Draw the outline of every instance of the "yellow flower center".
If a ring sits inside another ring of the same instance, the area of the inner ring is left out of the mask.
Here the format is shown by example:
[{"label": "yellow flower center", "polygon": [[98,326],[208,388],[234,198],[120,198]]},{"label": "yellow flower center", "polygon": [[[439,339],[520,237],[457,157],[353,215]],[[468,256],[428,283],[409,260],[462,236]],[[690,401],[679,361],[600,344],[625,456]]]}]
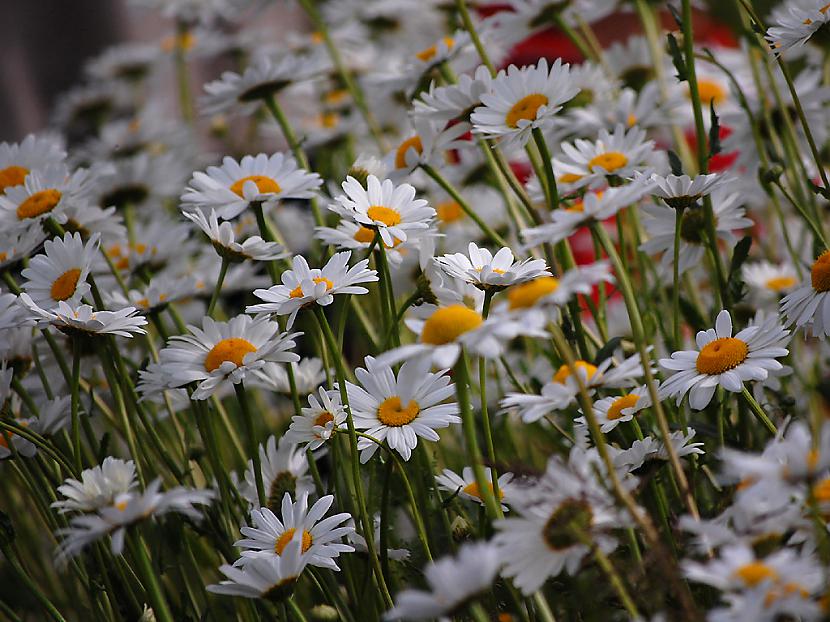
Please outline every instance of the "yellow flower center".
[{"label": "yellow flower center", "polygon": [[593,171],[596,168],[603,168],[606,172],[611,173],[627,165],[628,159],[626,155],[620,152],[611,151],[605,153],[599,154],[593,158],[588,163],[588,168]]},{"label": "yellow flower center", "polygon": [[612,403],[607,412],[607,419],[612,420],[619,419],[622,415],[622,410],[636,406],[636,405],[640,397],[634,394],[629,394],[618,398]]},{"label": "yellow flower center", "polygon": [[54,209],[60,201],[62,196],[61,192],[55,189],[46,189],[33,194],[26,199],[17,207],[16,214],[19,220],[23,220],[29,218],[34,218],[50,211]]},{"label": "yellow flower center", "polygon": [[[476,498],[481,499],[481,491],[478,483],[474,481],[463,488],[461,491],[471,496]],[[499,500],[503,500],[504,496],[503,490],[499,489]],[[489,482],[486,484],[492,494],[493,492],[493,486],[491,482]]]},{"label": "yellow flower center", "polygon": [[234,363],[237,367],[241,366],[245,355],[256,351],[256,347],[247,340],[240,338],[227,338],[220,341],[207,353],[204,363],[205,368],[209,373],[220,367],[222,363],[228,361]]},{"label": "yellow flower center", "polygon": [[[565,383],[572,373],[570,367],[564,363],[557,371],[553,377],[553,381],[561,384]],[[583,360],[577,360],[575,363],[575,367],[580,370],[585,370],[587,379],[589,380],[594,376],[597,371],[597,367]]]},{"label": "yellow flower center", "polygon": [[811,269],[811,281],[813,289],[820,293],[830,290],[830,250],[822,253],[814,263]]},{"label": "yellow flower center", "polygon": [[334,421],[334,417],[331,413],[327,411],[323,411],[316,417],[314,421],[314,425],[324,427],[328,423]]},{"label": "yellow flower center", "polygon": [[400,427],[411,423],[418,415],[420,411],[420,407],[416,401],[412,400],[403,408],[401,400],[398,396],[393,396],[384,400],[379,406],[377,410],[377,415],[380,422],[387,426],[394,427]]},{"label": "yellow flower center", "polygon": [[368,207],[367,214],[372,221],[380,222],[389,227],[400,224],[401,220],[401,215],[395,210],[384,206],[376,205]]},{"label": "yellow flower center", "polygon": [[574,183],[580,180],[584,176],[574,173],[565,173],[559,177],[559,181],[567,184]]},{"label": "yellow flower center", "polygon": [[419,136],[415,135],[403,141],[396,151],[395,158],[395,167],[399,169],[407,167],[406,158],[406,154],[410,149],[414,149],[419,154],[421,154],[423,150],[422,142]]},{"label": "yellow flower center", "polygon": [[443,345],[453,342],[462,334],[478,327],[482,324],[483,320],[481,315],[461,304],[457,304],[437,309],[425,322],[421,336],[421,341],[428,344],[437,345]]},{"label": "yellow flower center", "polygon": [[543,276],[521,284],[512,287],[506,292],[510,310],[529,308],[535,305],[538,300],[554,292],[559,287],[559,281],[555,277]]},{"label": "yellow flower center", "polygon": [[116,502],[115,502],[114,506],[118,511],[123,512],[125,511],[128,505],[129,501],[129,499],[122,499]]},{"label": "yellow flower center", "polygon": [[273,179],[269,177],[260,175],[251,175],[238,180],[230,186],[230,190],[239,196],[243,198],[243,187],[246,182],[251,181],[255,183],[259,193],[263,194],[268,193],[279,193],[281,189],[280,185]]},{"label": "yellow flower center", "polygon": [[375,236],[375,232],[371,229],[362,226],[358,228],[353,237],[356,241],[366,244],[370,244],[374,240]]},{"label": "yellow flower center", "polygon": [[438,204],[435,209],[438,217],[443,223],[451,223],[461,220],[465,215],[459,203],[452,201],[446,201]]},{"label": "yellow flower center", "polygon": [[177,48],[183,51],[189,51],[195,45],[196,39],[195,35],[189,31],[184,32],[169,36],[164,38],[161,43],[161,48],[163,52],[170,53],[177,49]]},{"label": "yellow flower center", "polygon": [[775,570],[762,562],[754,561],[739,567],[734,573],[736,577],[743,581],[746,586],[750,587],[754,587],[766,580],[775,580],[778,576]]},{"label": "yellow flower center", "polygon": [[638,120],[635,114],[631,113],[630,113],[627,118],[627,126],[630,128],[634,126],[637,122]]},{"label": "yellow flower center", "polygon": [[[274,549],[276,554],[281,555],[294,536],[296,529],[294,528],[290,528],[283,532],[275,542]],[[302,553],[307,552],[313,543],[313,539],[310,533],[304,530],[302,536]]]},{"label": "yellow flower center", "polygon": [[324,94],[323,99],[324,103],[328,105],[338,105],[344,102],[347,98],[349,94],[348,90],[344,89],[335,89]]},{"label": "yellow flower center", "polygon": [[798,594],[801,598],[805,599],[809,598],[810,594],[809,591],[799,584],[795,582],[787,582],[775,586],[766,593],[764,600],[765,607],[771,607],[777,600]]},{"label": "yellow flower center", "polygon": [[[316,283],[326,283],[326,290],[330,290],[333,286],[333,282],[325,277],[316,277],[312,280]],[[290,298],[299,298],[305,295],[300,284],[290,292]]]},{"label": "yellow flower center", "polygon": [[75,293],[78,281],[81,274],[81,270],[77,268],[73,268],[68,270],[58,277],[53,283],[50,290],[50,295],[53,300],[58,301],[63,301],[68,299]]},{"label": "yellow flower center", "polygon": [[698,356],[696,363],[696,368],[699,373],[710,375],[716,375],[721,374],[736,367],[746,360],[748,353],[748,345],[738,338],[726,337],[714,340],[703,347]]},{"label": "yellow flower center", "polygon": [[716,106],[721,104],[727,100],[728,93],[724,87],[716,81],[702,79],[704,80],[698,80],[698,87],[700,99],[702,103],[708,106],[713,101]]},{"label": "yellow flower center", "polygon": [[28,174],[29,170],[19,166],[13,165],[0,170],[0,194],[5,193],[6,188],[20,185],[24,183],[25,178]]},{"label": "yellow flower center", "polygon": [[819,502],[825,503],[830,502],[830,477],[823,479],[813,486],[813,494],[816,500]]},{"label": "yellow flower center", "polygon": [[536,119],[539,108],[548,104],[548,97],[542,94],[534,93],[526,96],[522,98],[513,105],[506,115],[505,120],[507,126],[513,128],[518,127],[519,121],[524,120],[532,121]]},{"label": "yellow flower center", "polygon": [[[427,62],[433,58],[437,53],[437,45],[433,45],[417,53],[416,57],[422,61]],[[454,40],[450,37],[444,37],[443,41],[447,47],[451,50],[454,45]]]},{"label": "yellow flower center", "polygon": [[797,283],[797,280],[791,276],[782,276],[780,277],[774,277],[767,280],[765,284],[767,288],[775,292],[781,292],[791,287]]}]

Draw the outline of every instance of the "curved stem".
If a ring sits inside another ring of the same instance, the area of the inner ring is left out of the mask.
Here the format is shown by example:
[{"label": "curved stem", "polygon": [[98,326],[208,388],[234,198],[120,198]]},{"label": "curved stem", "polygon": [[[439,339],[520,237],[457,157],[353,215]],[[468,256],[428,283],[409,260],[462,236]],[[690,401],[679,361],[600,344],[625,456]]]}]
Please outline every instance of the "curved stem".
[{"label": "curved stem", "polygon": [[215,307],[219,297],[229,264],[227,259],[223,257],[221,260],[221,265],[219,275],[212,294],[207,311],[207,315],[212,318]]},{"label": "curved stem", "polygon": [[245,428],[247,443],[248,441],[248,452],[251,456],[257,493],[261,507],[266,507],[266,498],[263,480],[261,463],[258,446],[256,441],[255,430],[252,414],[249,405],[246,391],[242,383],[234,384],[234,387],[242,413],[243,424]]},{"label": "curved stem", "polygon": [[769,418],[761,406],[744,385],[742,388],[742,394],[756,417],[761,421],[771,434],[776,435],[777,433],[777,428]]}]

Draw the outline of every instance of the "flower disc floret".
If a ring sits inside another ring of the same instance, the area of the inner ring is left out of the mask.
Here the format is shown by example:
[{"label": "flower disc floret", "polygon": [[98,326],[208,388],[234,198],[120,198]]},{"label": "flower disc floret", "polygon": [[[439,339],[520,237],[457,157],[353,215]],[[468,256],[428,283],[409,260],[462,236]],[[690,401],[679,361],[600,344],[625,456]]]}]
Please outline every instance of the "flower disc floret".
[{"label": "flower disc floret", "polygon": [[443,345],[453,342],[462,334],[479,327],[483,321],[482,315],[460,304],[456,304],[437,309],[425,322],[421,336],[422,342],[434,345]]},{"label": "flower disc floret", "polygon": [[714,340],[702,348],[695,364],[696,368],[701,374],[718,375],[735,368],[747,359],[749,351],[747,344],[739,338],[725,337]]}]

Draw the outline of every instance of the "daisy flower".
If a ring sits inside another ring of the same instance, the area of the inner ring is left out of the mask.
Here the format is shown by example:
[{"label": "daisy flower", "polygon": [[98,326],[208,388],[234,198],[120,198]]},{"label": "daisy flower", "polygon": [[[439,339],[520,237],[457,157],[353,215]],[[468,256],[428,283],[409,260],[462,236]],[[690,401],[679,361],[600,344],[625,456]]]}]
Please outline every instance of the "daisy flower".
[{"label": "daisy flower", "polygon": [[[593,402],[593,410],[603,433],[608,433],[621,423],[630,421],[644,409],[651,406],[651,399],[647,387],[643,385],[624,395],[606,397]],[[577,422],[585,424],[585,417],[580,417]]]},{"label": "daisy flower", "polygon": [[[647,460],[656,460],[669,461],[668,449],[661,439],[650,435],[642,439],[635,440],[629,449],[619,450],[611,446],[612,457],[615,468],[631,472],[640,468]],[[681,458],[687,456],[704,454],[702,442],[692,443],[691,440],[695,438],[696,432],[692,427],[671,432],[669,439],[675,454]]]},{"label": "daisy flower", "polygon": [[20,274],[28,280],[22,284],[22,289],[28,293],[34,303],[45,309],[53,309],[61,300],[71,305],[76,305],[82,297],[89,293],[90,287],[86,281],[93,260],[97,254],[99,246],[99,235],[93,235],[85,245],[79,233],[65,233],[64,237],[46,241],[44,245],[44,254],[39,254],[32,258],[28,267]]},{"label": "daisy flower", "polygon": [[218,584],[208,585],[206,589],[212,593],[254,599],[262,599],[280,603],[293,593],[294,586],[309,560],[309,556],[302,554],[302,534],[298,531],[284,549],[283,554],[243,558],[246,562],[241,566],[225,564],[218,569],[228,578]]},{"label": "daisy flower", "polygon": [[489,138],[501,138],[523,145],[529,140],[532,129],[539,128],[544,131],[552,127],[557,113],[565,102],[573,98],[579,91],[570,78],[570,66],[558,59],[549,67],[546,59],[540,59],[536,66],[518,68],[511,64],[507,70],[501,70],[490,85],[490,91],[481,95],[482,105],[475,108],[471,116],[474,132]]},{"label": "daisy flower", "polygon": [[773,51],[779,53],[791,48],[804,45],[809,39],[830,21],[830,17],[827,4],[821,0],[810,0],[803,2],[795,3],[789,2],[774,13],[775,25],[768,29],[765,37],[769,42]]},{"label": "daisy flower", "polygon": [[30,227],[50,218],[54,218],[60,223],[66,222],[66,211],[70,205],[83,200],[89,183],[88,170],[80,169],[68,176],[64,165],[53,165],[44,169],[32,171],[26,176],[23,184],[6,188],[4,196],[0,196],[0,226],[6,233]]},{"label": "daisy flower", "polygon": [[[326,379],[326,373],[323,367],[323,361],[315,357],[301,359],[298,363],[290,363],[293,370],[296,390],[299,395],[308,395],[314,392]],[[270,369],[270,385],[274,391],[290,395],[292,392],[287,373],[283,366],[275,366]]]},{"label": "daisy flower", "polygon": [[44,241],[48,237],[42,227],[30,227],[11,232],[0,234],[0,269],[13,266],[25,258],[28,258]]},{"label": "daisy flower", "polygon": [[[390,366],[382,363],[368,355],[365,359],[366,368],[358,368],[354,373],[361,386],[347,382],[346,387],[355,427],[381,442],[386,442],[390,449],[397,451],[404,459],[408,461],[420,437],[432,441],[438,441],[440,436],[434,431],[461,422],[458,405],[454,402],[442,403],[453,395],[455,388],[445,370],[434,373],[430,373],[431,361],[424,358],[406,361],[396,375]],[[367,438],[359,438],[358,447],[361,451],[361,462],[367,462],[377,450],[377,444]]]},{"label": "daisy flower", "polygon": [[823,339],[830,334],[830,277],[830,250],[826,250],[812,263],[809,283],[805,282],[781,301],[781,313],[786,319],[786,325],[794,325],[798,328],[803,328],[814,336]]},{"label": "daisy flower", "polygon": [[[315,227],[315,237],[325,244],[346,250],[368,250],[374,241],[376,232],[372,229],[347,219],[341,219],[336,228],[326,227]],[[431,227],[427,229],[410,230],[405,243],[395,238],[393,246],[383,243],[390,265],[399,266],[410,252],[417,251],[420,256],[431,258],[434,253],[435,239],[439,234]]]},{"label": "daisy flower", "polygon": [[[286,493],[298,498],[304,494],[313,490],[313,481],[308,472],[309,467],[305,450],[284,436],[277,442],[276,437],[270,436],[265,444],[260,444],[259,451],[263,483],[266,492],[268,508],[277,509]],[[260,507],[254,472],[253,461],[249,460],[244,476],[244,484],[240,491],[243,497],[254,507]]]},{"label": "daisy flower", "polygon": [[437,122],[425,117],[414,117],[412,121],[415,133],[404,140],[385,158],[385,163],[396,178],[404,177],[421,165],[430,165],[441,166],[446,164],[448,151],[467,147],[471,144],[469,140],[462,140],[462,136],[469,132],[470,128],[469,123],[461,122],[448,126],[443,122]]},{"label": "daisy flower", "polygon": [[576,267],[567,271],[559,278],[551,276],[541,276],[526,282],[513,285],[507,289],[507,304],[509,309],[513,311],[541,306],[551,305],[559,307],[564,305],[574,296],[578,294],[589,295],[592,291],[594,286],[602,282],[614,282],[608,262],[602,261],[586,266]]},{"label": "daisy flower", "polygon": [[[662,252],[661,268],[669,274],[672,268],[676,220],[678,216],[678,210],[646,204],[642,206],[643,224],[649,237],[641,246],[642,250],[651,254]],[[741,194],[730,192],[728,185],[715,190],[712,194],[713,217],[717,238],[729,245],[734,244],[735,240],[734,230],[753,226],[753,221],[745,217],[745,210],[741,203]],[[702,263],[706,247],[706,234],[705,215],[702,208],[690,208],[682,211],[680,227],[681,236],[679,269],[682,273]]]},{"label": "daisy flower", "polygon": [[289,493],[284,494],[281,504],[281,520],[268,508],[254,509],[251,513],[252,527],[243,526],[240,530],[244,538],[233,544],[245,550],[242,554],[243,558],[276,555],[281,557],[297,531],[301,533],[302,553],[307,555],[309,564],[334,570],[340,570],[334,560],[341,553],[355,551],[352,546],[340,542],[341,538],[353,531],[353,527],[341,525],[352,517],[347,513],[341,513],[323,518],[334,502],[334,496],[330,495],[322,497],[309,509],[308,504],[308,493],[303,493],[293,503]]},{"label": "daisy flower", "polygon": [[652,185],[651,194],[662,199],[670,207],[683,209],[695,206],[702,197],[711,193],[714,189],[727,183],[728,179],[722,175],[714,174],[699,175],[692,178],[685,174],[680,176],[672,174],[665,176],[654,173],[647,177]]},{"label": "daisy flower", "polygon": [[238,384],[248,376],[260,376],[262,367],[268,362],[286,363],[299,360],[299,356],[290,351],[296,345],[293,339],[298,333],[291,334],[280,332],[278,324],[265,318],[254,319],[246,315],[239,315],[226,322],[218,322],[209,317],[203,317],[202,328],[188,325],[189,335],[177,335],[170,338],[167,346],[159,352],[159,363],[164,374],[168,376],[168,388],[178,388],[194,382],[198,384],[192,395],[192,399],[201,400],[206,399],[229,383]]},{"label": "daisy flower", "polygon": [[19,143],[12,143],[4,142],[0,143],[0,196],[4,194],[7,188],[19,186],[24,184],[25,179],[31,170],[44,170],[53,165],[60,165],[64,162],[66,155],[62,142],[51,136],[38,136],[30,133]]},{"label": "daisy flower", "polygon": [[549,459],[545,475],[530,490],[510,501],[515,515],[495,522],[497,533],[494,539],[503,564],[502,576],[511,578],[516,586],[526,595],[530,595],[542,586],[549,577],[557,576],[564,570],[571,575],[575,575],[582,561],[592,550],[575,534],[581,534],[606,553],[616,549],[616,540],[607,533],[626,524],[626,519],[614,506],[613,498],[597,480],[593,468],[603,469],[596,463],[587,462],[573,453],[567,464],[559,455]]},{"label": "daisy flower", "polygon": [[339,391],[328,391],[323,387],[318,388],[319,399],[313,393],[308,396],[309,407],[302,408],[302,414],[292,416],[292,422],[284,437],[286,441],[297,444],[308,443],[308,449],[315,450],[321,446],[345,423],[347,415],[340,401]]},{"label": "daisy flower", "polygon": [[[39,405],[39,415],[35,417],[12,419],[16,424],[42,436],[50,437],[66,426],[70,417],[70,396],[63,396],[48,401]],[[39,448],[32,442],[9,430],[2,430],[0,434],[0,459],[5,459],[15,454],[28,458],[36,456]],[[6,396],[10,394],[10,388],[4,386],[0,391],[3,396],[1,400],[5,402]],[[2,365],[7,365],[5,360]],[[0,380],[0,385],[5,381]]]},{"label": "daisy flower", "polygon": [[447,368],[453,366],[460,355],[462,346],[473,354],[487,358],[496,358],[504,353],[507,343],[519,336],[544,337],[548,336],[543,328],[547,321],[542,313],[527,312],[521,315],[492,313],[485,321],[480,313],[460,303],[439,306],[424,304],[412,311],[415,317],[406,318],[405,323],[408,328],[420,336],[417,343],[402,346],[388,351],[378,357],[378,361],[389,366],[414,357],[430,359],[436,367]]},{"label": "daisy flower", "polygon": [[197,521],[202,515],[194,506],[210,504],[215,494],[213,490],[200,490],[178,487],[164,492],[160,492],[161,480],[157,479],[148,485],[144,492],[131,491],[122,493],[114,497],[112,504],[97,509],[95,513],[87,513],[74,517],[70,522],[69,527],[57,530],[56,535],[61,538],[57,553],[59,564],[78,555],[89,545],[107,536],[112,536],[111,549],[114,555],[120,555],[123,551],[127,528],[143,521],[169,513],[178,513]]},{"label": "daisy flower", "polygon": [[528,246],[534,246],[547,242],[554,244],[570,236],[580,227],[592,222],[600,222],[614,215],[622,209],[639,201],[643,195],[649,192],[649,186],[641,182],[633,182],[624,186],[609,188],[601,192],[588,192],[579,200],[569,207],[563,207],[550,213],[551,222],[534,227],[522,230],[522,236]]},{"label": "daisy flower", "polygon": [[476,107],[481,105],[481,96],[491,90],[492,77],[487,67],[482,65],[477,68],[472,76],[465,74],[459,75],[457,83],[438,87],[433,81],[428,91],[423,92],[418,99],[413,102],[412,115],[425,117],[439,121],[447,122],[456,119],[469,120],[470,115]]},{"label": "daisy flower", "polygon": [[232,110],[241,115],[246,116],[252,114],[265,100],[292,84],[309,79],[322,70],[321,64],[309,57],[287,55],[276,62],[266,57],[262,57],[253,62],[242,74],[231,72],[224,72],[218,80],[205,84],[204,89],[207,94],[200,99],[202,113],[209,115],[217,114]]},{"label": "daisy flower", "polygon": [[53,503],[51,507],[58,509],[62,513],[71,511],[86,512],[94,511],[113,504],[116,497],[129,492],[138,485],[135,466],[133,460],[125,461],[111,456],[104,459],[103,463],[92,468],[86,469],[81,473],[81,481],[69,477],[57,490],[65,499]]},{"label": "daisy flower", "polygon": [[485,290],[492,289],[497,291],[509,286],[526,282],[541,277],[550,277],[545,261],[540,259],[528,259],[515,262],[513,252],[507,247],[501,248],[494,256],[487,249],[479,248],[475,243],[470,242],[468,248],[469,257],[461,253],[447,255],[434,259],[448,275],[465,281]]},{"label": "daisy flower", "polygon": [[423,620],[437,618],[448,620],[478,596],[489,589],[497,575],[501,562],[501,557],[495,546],[486,542],[465,543],[459,550],[455,557],[446,556],[428,564],[424,572],[430,591],[410,589],[403,590],[397,594],[394,608],[385,614],[384,620]]},{"label": "daisy flower", "polygon": [[294,256],[292,263],[293,269],[284,271],[281,276],[282,283],[266,289],[255,289],[253,294],[265,303],[247,306],[246,313],[272,313],[289,316],[287,326],[292,326],[297,313],[302,309],[315,303],[321,306],[327,306],[332,303],[336,294],[367,294],[368,290],[358,284],[378,281],[377,271],[368,269],[368,259],[363,259],[350,268],[346,267],[351,256],[351,251],[345,251],[333,255],[322,269],[311,269],[303,255]]},{"label": "daisy flower", "polygon": [[0,331],[15,329],[26,326],[30,326],[34,324],[34,320],[28,315],[24,307],[19,304],[17,295],[0,290]]},{"label": "daisy flower", "polygon": [[[476,480],[472,467],[464,467],[461,475],[447,468],[434,478],[441,489],[466,500],[484,505],[481,495],[481,491]],[[510,493],[510,484],[513,479],[513,474],[508,472],[501,475],[497,480],[499,491],[499,501],[503,503]],[[493,488],[491,481],[493,473],[491,467],[485,467],[485,477],[492,494]],[[502,510],[507,511],[508,507],[502,504]]]},{"label": "daisy flower", "polygon": [[607,177],[629,178],[636,172],[654,164],[655,157],[654,142],[646,139],[646,131],[638,127],[628,129],[619,123],[611,134],[605,129],[600,129],[598,139],[594,141],[578,139],[572,144],[563,142],[561,146],[563,154],[557,159],[561,161],[560,166],[576,172],[580,177],[578,186],[590,185],[594,187],[605,183]]},{"label": "daisy flower", "polygon": [[388,246],[394,246],[397,239],[405,243],[409,231],[427,229],[431,220],[436,216],[435,210],[427,204],[426,200],[415,198],[416,191],[414,187],[406,183],[396,186],[388,179],[381,181],[373,175],[368,175],[365,188],[357,179],[349,176],[341,185],[345,195],[336,198],[337,203],[330,205],[329,209],[362,225],[378,231],[384,243]]},{"label": "daisy flower", "polygon": [[728,311],[722,310],[716,318],[715,329],[697,332],[696,341],[699,350],[673,352],[670,358],[660,359],[660,366],[675,373],[661,385],[661,396],[676,397],[678,406],[685,395],[689,392],[689,405],[696,410],[701,410],[709,404],[718,385],[731,392],[742,392],[745,381],[757,381],[766,379],[770,370],[779,370],[783,366],[775,359],[787,355],[790,351],[784,347],[789,340],[789,331],[782,328],[774,315],[761,325],[751,325],[732,337],[732,320]]},{"label": "daisy flower", "polygon": [[133,307],[126,307],[117,311],[96,311],[89,305],[84,304],[73,306],[61,301],[51,310],[44,309],[39,306],[25,292],[20,294],[19,301],[38,322],[41,326],[51,324],[66,334],[84,336],[93,336],[111,334],[126,337],[131,337],[135,334],[146,334],[145,330],[141,327],[147,324],[146,318],[138,314],[138,310]]},{"label": "daisy flower", "polygon": [[227,221],[219,223],[215,210],[211,209],[207,217],[202,211],[184,212],[184,216],[193,222],[207,235],[216,251],[224,260],[235,263],[247,260],[266,261],[280,259],[287,255],[282,246],[273,242],[267,242],[258,236],[251,236],[242,243],[235,242],[234,227]]},{"label": "daisy flower", "polygon": [[760,261],[746,264],[742,268],[742,279],[754,290],[764,297],[778,297],[792,291],[798,284],[798,277],[792,266],[786,263],[774,264],[768,261]]},{"label": "daisy flower", "polygon": [[294,158],[278,152],[269,156],[263,153],[254,156],[246,155],[238,162],[229,156],[224,156],[221,167],[209,166],[205,172],[194,172],[187,189],[181,197],[183,211],[192,211],[197,208],[214,209],[218,217],[225,220],[235,218],[253,203],[271,204],[284,199],[308,199],[314,196],[322,181],[317,173],[310,173],[298,167]]}]

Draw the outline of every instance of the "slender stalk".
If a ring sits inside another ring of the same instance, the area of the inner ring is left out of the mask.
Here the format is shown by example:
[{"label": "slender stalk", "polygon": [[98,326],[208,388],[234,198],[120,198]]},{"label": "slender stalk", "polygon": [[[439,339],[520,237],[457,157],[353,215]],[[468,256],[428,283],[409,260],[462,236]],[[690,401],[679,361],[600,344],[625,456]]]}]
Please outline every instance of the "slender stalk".
[{"label": "slender stalk", "polygon": [[248,400],[248,396],[242,382],[234,385],[235,392],[242,412],[243,424],[245,428],[248,452],[251,456],[257,493],[261,507],[266,507],[266,497],[262,475],[262,470],[254,423]]},{"label": "slender stalk", "polygon": [[681,206],[675,209],[675,227],[673,247],[673,284],[672,299],[673,321],[673,341],[675,349],[679,349],[682,345],[681,334],[680,307],[679,303],[680,275],[679,263],[682,221],[684,210]]},{"label": "slender stalk", "polygon": [[221,261],[220,271],[207,309],[207,315],[212,318],[215,307],[218,300],[227,271],[229,265],[229,261],[223,257]]},{"label": "slender stalk", "polygon": [[532,135],[540,154],[545,175],[546,182],[545,186],[547,190],[546,194],[548,201],[549,209],[553,210],[558,209],[560,201],[557,185],[553,169],[553,164],[552,157],[540,128],[533,128]]},{"label": "slender stalk", "polygon": [[456,0],[456,8],[466,31],[467,31],[482,62],[488,69],[492,76],[496,76],[496,70],[474,26],[465,0]]},{"label": "slender stalk", "polygon": [[[484,438],[490,464],[492,489],[494,498],[499,502],[501,498],[498,481],[497,458],[493,437],[486,392],[487,374],[486,370],[487,360],[483,357],[479,357],[479,389],[481,404],[481,416],[482,418]],[[487,290],[485,293],[482,316],[485,321],[488,317],[493,295],[495,294],[495,290]]]},{"label": "slender stalk", "polygon": [[744,385],[742,388],[742,394],[753,413],[764,425],[770,433],[774,436],[777,434],[777,429],[773,422],[769,418],[761,406]]},{"label": "slender stalk", "polygon": [[81,347],[78,337],[72,338],[73,359],[71,393],[71,429],[73,445],[73,452],[76,468],[80,473],[83,469],[83,457],[81,451],[81,443],[79,413],[79,393],[80,371]]},{"label": "slender stalk", "polygon": [[157,577],[157,571],[153,566],[148,553],[146,544],[140,535],[136,535],[132,548],[132,553],[137,565],[137,569],[140,575],[156,618],[160,622],[175,622],[164,594],[163,589]]}]

